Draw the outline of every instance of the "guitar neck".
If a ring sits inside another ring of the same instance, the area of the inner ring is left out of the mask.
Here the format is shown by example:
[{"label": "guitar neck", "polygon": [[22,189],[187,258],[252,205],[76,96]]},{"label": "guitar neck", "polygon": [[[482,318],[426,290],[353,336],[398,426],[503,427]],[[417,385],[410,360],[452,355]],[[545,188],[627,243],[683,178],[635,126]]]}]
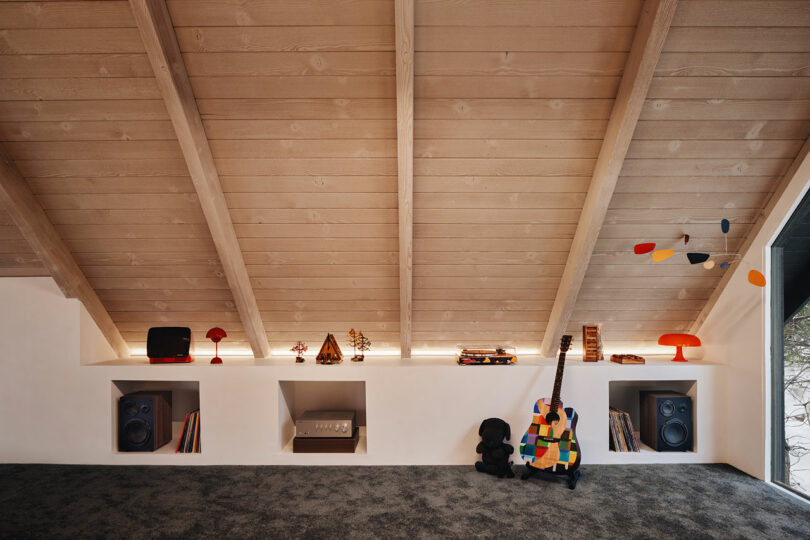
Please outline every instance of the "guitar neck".
[{"label": "guitar neck", "polygon": [[564,351],[560,351],[559,356],[554,385],[550,407],[550,410],[556,412],[559,406],[562,381],[563,377],[566,354]]}]

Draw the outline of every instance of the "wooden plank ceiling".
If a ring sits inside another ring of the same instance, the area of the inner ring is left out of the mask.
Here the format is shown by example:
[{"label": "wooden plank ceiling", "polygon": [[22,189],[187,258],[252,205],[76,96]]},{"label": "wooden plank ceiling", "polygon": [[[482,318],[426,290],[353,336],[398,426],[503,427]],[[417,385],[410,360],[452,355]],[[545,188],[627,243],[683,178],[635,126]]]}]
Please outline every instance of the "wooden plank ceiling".
[{"label": "wooden plank ceiling", "polygon": [[[460,344],[508,344],[527,350],[539,349],[643,4],[640,0],[415,0],[413,351],[449,350]],[[168,0],[169,10],[272,350],[283,351],[300,338],[316,349],[328,331],[340,339],[350,327],[362,329],[378,349],[396,353],[400,341],[394,0]],[[211,325],[228,330],[223,350],[247,351],[249,346],[128,3],[124,1],[0,2],[0,138],[131,347],[143,350],[147,327],[157,324],[190,325],[200,342]],[[724,271],[689,265],[682,253],[657,265],[631,252],[634,243],[647,240],[679,252],[723,249],[719,220],[730,219],[729,249],[736,249],[810,132],[810,9],[807,2],[788,0],[681,0],[568,329],[578,333],[583,322],[601,321],[609,348],[646,349],[663,333],[689,329]],[[0,212],[0,275],[42,275],[45,271],[4,212]]]},{"label": "wooden plank ceiling", "polygon": [[638,0],[555,4],[539,2],[471,2],[462,11],[457,3],[424,0],[416,4],[414,296],[414,349],[451,349],[458,343],[508,342],[522,349],[537,349],[541,342],[627,58],[641,5]]}]

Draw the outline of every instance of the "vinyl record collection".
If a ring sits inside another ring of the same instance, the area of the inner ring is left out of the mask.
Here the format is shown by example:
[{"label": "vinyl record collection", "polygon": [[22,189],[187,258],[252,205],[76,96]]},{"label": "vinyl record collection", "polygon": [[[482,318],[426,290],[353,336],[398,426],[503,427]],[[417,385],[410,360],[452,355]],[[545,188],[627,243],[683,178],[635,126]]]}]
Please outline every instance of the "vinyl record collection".
[{"label": "vinyl record collection", "polygon": [[638,442],[631,421],[630,416],[627,412],[611,407],[610,408],[610,432],[611,436],[610,443],[610,450],[621,452],[639,452]]},{"label": "vinyl record collection", "polygon": [[176,453],[201,453],[200,428],[200,411],[197,409],[186,414],[183,429],[176,448]]}]

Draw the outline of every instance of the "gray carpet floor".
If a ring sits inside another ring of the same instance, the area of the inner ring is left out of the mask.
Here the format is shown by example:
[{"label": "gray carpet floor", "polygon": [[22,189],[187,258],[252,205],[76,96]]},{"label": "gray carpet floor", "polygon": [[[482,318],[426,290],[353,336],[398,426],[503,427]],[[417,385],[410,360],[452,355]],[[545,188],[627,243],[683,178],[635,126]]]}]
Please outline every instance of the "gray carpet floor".
[{"label": "gray carpet floor", "polygon": [[810,538],[810,506],[786,495],[726,465],[582,466],[582,477],[575,491],[552,479],[499,479],[475,471],[471,467],[149,467],[0,465],[0,537],[143,538],[175,537],[262,538],[459,538],[463,537],[546,538]]}]

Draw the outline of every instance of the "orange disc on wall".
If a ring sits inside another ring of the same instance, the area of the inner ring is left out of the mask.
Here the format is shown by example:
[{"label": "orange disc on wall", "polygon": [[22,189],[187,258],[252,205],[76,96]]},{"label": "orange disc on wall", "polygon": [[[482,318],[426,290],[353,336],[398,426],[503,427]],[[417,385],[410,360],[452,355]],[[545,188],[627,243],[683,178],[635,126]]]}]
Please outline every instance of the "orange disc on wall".
[{"label": "orange disc on wall", "polygon": [[763,287],[766,285],[766,280],[764,275],[760,272],[756,270],[750,270],[748,274],[748,281],[752,284],[756,286]]}]

